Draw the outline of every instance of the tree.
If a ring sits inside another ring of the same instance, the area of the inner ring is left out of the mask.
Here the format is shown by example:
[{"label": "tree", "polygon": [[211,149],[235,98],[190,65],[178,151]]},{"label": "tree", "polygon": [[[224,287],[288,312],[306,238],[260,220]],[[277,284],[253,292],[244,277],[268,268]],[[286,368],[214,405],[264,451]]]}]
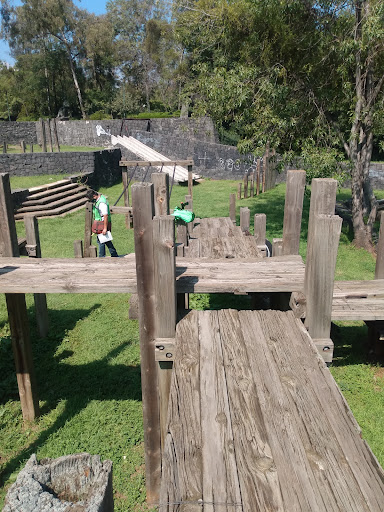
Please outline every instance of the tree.
[{"label": "tree", "polygon": [[87,13],[77,8],[71,0],[24,0],[21,6],[12,8],[7,4],[6,0],[2,0],[3,35],[8,39],[10,46],[13,50],[16,57],[23,53],[34,53],[37,48],[40,52],[54,41],[65,51],[67,58],[82,117],[86,118],[82,93],[77,74],[78,74],[76,59],[82,50],[81,41],[78,36],[79,28],[84,22]]},{"label": "tree", "polygon": [[[320,1],[298,0],[241,0],[234,2],[227,0],[199,0],[195,2],[179,2],[178,30],[189,56],[191,71],[188,91],[197,98],[195,110],[200,113],[210,113],[216,120],[221,130],[235,130],[239,138],[239,147],[246,151],[255,150],[270,142],[282,153],[307,156],[320,150],[328,157],[334,150],[336,158],[332,169],[339,167],[337,163],[343,150],[351,166],[354,235],[356,245],[370,247],[372,227],[376,214],[375,199],[369,184],[368,174],[373,145],[373,134],[383,133],[384,29],[384,3],[380,0]],[[323,167],[329,174],[329,158],[325,158]]]}]

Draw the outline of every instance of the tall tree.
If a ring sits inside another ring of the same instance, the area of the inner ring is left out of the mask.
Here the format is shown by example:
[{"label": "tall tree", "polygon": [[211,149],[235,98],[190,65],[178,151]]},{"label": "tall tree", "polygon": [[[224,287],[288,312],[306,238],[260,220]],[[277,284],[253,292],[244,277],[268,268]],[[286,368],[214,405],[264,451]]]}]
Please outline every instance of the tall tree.
[{"label": "tall tree", "polygon": [[82,93],[77,74],[76,60],[82,50],[82,45],[79,36],[79,31],[87,15],[86,11],[78,9],[71,0],[22,0],[22,5],[11,9],[6,0],[2,0],[2,7],[3,35],[7,38],[15,56],[26,51],[33,52],[37,48],[41,51],[50,41],[55,41],[65,50],[82,117],[86,117]]}]

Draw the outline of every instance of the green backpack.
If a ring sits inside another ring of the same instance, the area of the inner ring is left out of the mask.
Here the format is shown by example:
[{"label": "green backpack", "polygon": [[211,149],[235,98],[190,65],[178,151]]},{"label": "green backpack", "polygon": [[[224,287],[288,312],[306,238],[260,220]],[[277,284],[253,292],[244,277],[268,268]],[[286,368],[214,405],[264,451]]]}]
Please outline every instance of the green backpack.
[{"label": "green backpack", "polygon": [[175,207],[173,213],[171,214],[175,216],[176,221],[181,221],[185,223],[188,223],[193,221],[195,217],[195,215],[192,211],[184,209],[185,203],[184,204],[183,202],[181,207]]}]

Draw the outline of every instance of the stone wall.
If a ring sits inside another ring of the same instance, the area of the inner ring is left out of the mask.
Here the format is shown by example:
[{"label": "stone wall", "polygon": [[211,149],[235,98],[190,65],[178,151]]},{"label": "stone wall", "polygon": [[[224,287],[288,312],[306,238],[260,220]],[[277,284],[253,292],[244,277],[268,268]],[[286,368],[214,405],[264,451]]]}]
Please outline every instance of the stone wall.
[{"label": "stone wall", "polygon": [[[194,161],[194,172],[204,177],[208,177],[214,179],[241,179],[246,172],[251,172],[256,169],[257,162],[257,158],[252,155],[243,155],[238,152],[236,147],[201,141],[183,135],[176,137],[158,133],[154,134],[142,131],[132,132],[132,136],[158,152],[171,159],[187,159],[192,158]],[[121,148],[124,159],[137,160],[137,157],[124,148]]]},{"label": "stone wall", "polygon": [[[128,136],[138,131],[149,132],[155,134],[179,136],[193,138],[210,142],[217,142],[218,138],[212,120],[206,117],[197,119],[191,118],[182,119],[178,118],[150,119],[150,120],[143,119],[111,120],[95,121],[91,120],[81,121],[56,121],[59,143],[64,145],[81,146],[92,146],[96,147],[101,146],[107,147],[111,145],[110,138],[111,135],[124,135]],[[39,143],[41,143],[41,130],[40,123],[36,122],[36,130]]]},{"label": "stone wall", "polygon": [[121,170],[119,166],[119,162],[121,158],[121,153],[120,149],[112,149],[99,151],[81,152],[41,153],[0,154],[0,166],[1,172],[19,176],[27,176],[47,174],[67,174],[94,173],[91,186],[107,186],[118,182],[121,178]]},{"label": "stone wall", "polygon": [[6,141],[6,143],[11,144],[19,144],[22,139],[29,144],[32,142],[36,144],[37,143],[36,124],[35,122],[26,122],[2,121],[0,124],[0,142]]}]

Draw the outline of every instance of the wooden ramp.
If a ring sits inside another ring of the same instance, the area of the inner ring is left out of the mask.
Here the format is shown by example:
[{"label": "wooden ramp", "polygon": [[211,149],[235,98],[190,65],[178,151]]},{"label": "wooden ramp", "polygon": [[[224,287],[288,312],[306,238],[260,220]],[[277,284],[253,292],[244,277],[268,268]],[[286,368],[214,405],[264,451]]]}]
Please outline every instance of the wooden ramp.
[{"label": "wooden ramp", "polygon": [[168,429],[164,449],[160,504],[159,511],[179,511],[310,512],[378,512],[384,509],[384,473],[368,446],[360,436],[360,430],[347,404],[301,322],[294,318],[293,312],[224,310],[218,311],[191,312],[177,325],[176,350],[168,413]]}]

